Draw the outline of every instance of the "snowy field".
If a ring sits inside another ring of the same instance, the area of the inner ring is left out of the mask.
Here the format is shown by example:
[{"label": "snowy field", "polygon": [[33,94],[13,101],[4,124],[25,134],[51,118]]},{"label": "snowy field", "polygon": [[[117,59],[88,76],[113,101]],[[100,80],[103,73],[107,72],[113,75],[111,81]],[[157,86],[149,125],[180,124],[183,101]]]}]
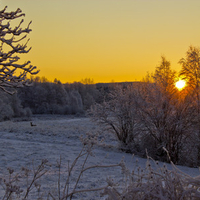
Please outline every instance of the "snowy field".
[{"label": "snowy field", "polygon": [[[138,165],[144,168],[147,160],[122,152],[117,149],[118,143],[112,134],[101,132],[99,127],[87,118],[76,118],[65,116],[49,116],[51,115],[38,116],[40,115],[32,117],[31,121],[24,121],[16,120],[1,122],[0,125],[0,177],[4,177],[8,175],[7,168],[9,167],[15,170],[15,172],[19,171],[23,166],[32,169],[33,163],[35,167],[40,163],[42,159],[47,159],[51,165],[50,169],[41,180],[41,194],[45,197],[49,191],[56,194],[58,183],[58,169],[57,165],[61,157],[61,176],[60,180],[62,188],[67,176],[68,163],[70,165],[82,149],[82,144],[80,140],[81,135],[85,136],[87,133],[94,134],[98,133],[98,141],[104,140],[102,144],[101,142],[94,148],[94,155],[90,156],[85,166],[98,165],[110,165],[119,163],[123,157],[127,167],[131,170],[135,167],[137,159],[138,161]],[[118,183],[123,182],[124,177],[119,166],[114,168],[96,168],[84,172],[77,189],[89,189],[106,186],[106,178],[110,177],[118,182]],[[73,199],[104,199],[106,198],[101,196],[101,192],[89,192],[75,195]],[[196,176],[199,175],[199,170],[195,168],[191,168],[179,166],[182,171],[192,176]],[[83,157],[76,167],[71,180],[72,186],[78,175],[78,171],[83,161]],[[0,196],[2,196],[4,192],[2,188],[0,190]],[[36,196],[36,191],[31,194]],[[36,126],[31,126],[30,122],[34,125]]]}]

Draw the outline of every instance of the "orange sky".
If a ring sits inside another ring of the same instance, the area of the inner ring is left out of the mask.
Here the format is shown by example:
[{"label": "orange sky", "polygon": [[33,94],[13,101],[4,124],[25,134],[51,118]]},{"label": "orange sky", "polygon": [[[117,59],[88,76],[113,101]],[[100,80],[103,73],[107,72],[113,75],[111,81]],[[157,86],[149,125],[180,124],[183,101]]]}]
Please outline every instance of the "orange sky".
[{"label": "orange sky", "polygon": [[26,15],[24,25],[33,20],[31,27],[33,31],[29,35],[30,39],[29,46],[32,46],[32,50],[27,55],[22,57],[22,59],[29,60],[40,69],[39,76],[45,76],[48,80],[53,81],[55,77],[64,83],[67,82],[79,81],[85,78],[93,78],[95,82],[126,81],[131,81],[140,80],[145,76],[147,71],[152,72],[159,63],[163,54],[171,63],[171,67],[179,72],[180,69],[179,60],[184,57],[189,45],[200,46],[200,28],[199,24],[200,16],[200,0],[1,0],[0,3],[2,10],[6,4],[9,10],[16,10],[19,6]]}]

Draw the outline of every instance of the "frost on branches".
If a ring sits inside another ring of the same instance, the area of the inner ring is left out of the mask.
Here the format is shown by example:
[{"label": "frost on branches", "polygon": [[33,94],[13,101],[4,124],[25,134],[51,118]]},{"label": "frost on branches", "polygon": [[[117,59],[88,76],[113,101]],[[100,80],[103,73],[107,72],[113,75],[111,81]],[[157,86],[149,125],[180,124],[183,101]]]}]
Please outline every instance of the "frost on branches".
[{"label": "frost on branches", "polygon": [[[15,11],[8,12],[6,11],[7,7],[0,11],[0,42],[1,40],[0,49],[0,88],[5,91],[9,93],[13,93],[13,88],[21,87],[29,84],[26,78],[27,73],[34,75],[39,72],[35,66],[30,65],[30,61],[28,61],[23,64],[19,64],[18,62],[20,59],[19,54],[25,54],[29,52],[31,48],[27,48],[27,44],[29,39],[26,40],[28,33],[32,30],[29,28],[31,21],[26,28],[22,28],[21,26],[24,20],[22,19],[13,29],[10,24],[11,21],[15,23],[17,22],[14,20],[25,16],[19,8]],[[26,41],[24,45],[19,43],[25,39]]]}]

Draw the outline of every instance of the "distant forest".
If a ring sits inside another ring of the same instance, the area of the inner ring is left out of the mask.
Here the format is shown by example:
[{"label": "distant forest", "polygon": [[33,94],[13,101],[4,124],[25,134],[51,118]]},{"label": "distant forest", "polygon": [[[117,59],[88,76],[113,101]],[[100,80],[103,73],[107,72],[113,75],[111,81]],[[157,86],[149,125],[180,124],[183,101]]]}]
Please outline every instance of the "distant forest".
[{"label": "distant forest", "polygon": [[[0,91],[1,98],[0,101],[0,120],[7,120],[16,117],[22,117],[26,118],[31,116],[33,114],[56,114],[69,115],[84,116],[86,112],[90,107],[96,103],[102,103],[108,95],[114,88],[117,83],[102,83],[94,84],[93,80],[89,79],[85,79],[80,82],[68,83],[63,84],[55,78],[54,82],[50,82],[44,77],[40,78],[39,76],[31,77],[32,86],[26,87],[18,88],[13,95],[8,94],[3,91]],[[132,84],[130,83],[123,83],[126,84]]]}]

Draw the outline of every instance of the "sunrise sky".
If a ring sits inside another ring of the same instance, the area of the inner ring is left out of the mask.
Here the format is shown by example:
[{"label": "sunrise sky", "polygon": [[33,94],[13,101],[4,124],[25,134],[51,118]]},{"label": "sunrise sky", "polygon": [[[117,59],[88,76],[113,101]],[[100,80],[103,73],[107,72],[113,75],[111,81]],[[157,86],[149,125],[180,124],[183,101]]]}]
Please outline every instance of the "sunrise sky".
[{"label": "sunrise sky", "polygon": [[171,63],[171,67],[179,72],[180,66],[178,62],[185,54],[190,45],[200,47],[200,0],[0,0],[1,10],[6,4],[8,7],[7,11],[16,10],[19,6],[26,15],[24,26],[33,21],[31,27],[33,31],[29,35],[30,39],[29,46],[32,46],[32,50],[25,56],[21,59],[29,60],[40,69],[39,76],[45,76],[48,80],[53,81],[55,77],[64,83],[78,81],[85,78],[92,78],[95,82],[128,81],[139,81],[145,76],[147,71],[152,72],[159,63],[163,54]]}]

